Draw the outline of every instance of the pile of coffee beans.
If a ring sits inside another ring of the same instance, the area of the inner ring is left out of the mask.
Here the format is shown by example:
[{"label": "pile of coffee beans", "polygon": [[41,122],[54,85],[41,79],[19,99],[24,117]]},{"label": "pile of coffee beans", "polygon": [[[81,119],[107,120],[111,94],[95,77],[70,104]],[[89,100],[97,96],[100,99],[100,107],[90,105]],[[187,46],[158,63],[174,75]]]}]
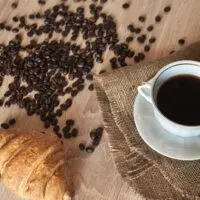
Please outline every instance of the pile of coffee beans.
[{"label": "pile of coffee beans", "polygon": [[98,146],[102,137],[103,131],[103,127],[98,127],[98,128],[91,131],[90,134],[89,134],[92,141],[92,143],[90,145],[86,146],[82,143],[79,144],[79,147],[81,151],[85,151],[89,153],[92,153],[94,150],[96,146]]},{"label": "pile of coffee beans", "polygon": [[16,124],[16,119],[15,118],[11,118],[8,122],[1,123],[1,128],[6,129],[10,128],[11,127]]},{"label": "pile of coffee beans", "polygon": [[[85,89],[86,83],[90,82],[86,89],[90,92],[94,90],[92,70],[96,63],[104,63],[104,52],[108,49],[115,55],[110,59],[110,64],[113,69],[127,66],[127,59],[132,59],[137,63],[145,59],[145,54],[150,51],[152,43],[156,42],[156,37],[151,37],[147,43],[147,34],[142,29],[131,24],[127,27],[131,34],[127,37],[125,42],[119,40],[116,22],[113,17],[103,11],[103,7],[108,0],[92,0],[93,3],[89,4],[90,17],[86,17],[85,8],[80,6],[75,11],[71,11],[68,5],[63,1],[43,11],[20,16],[12,16],[13,25],[2,22],[0,24],[0,30],[12,31],[15,36],[8,44],[0,44],[0,86],[4,79],[4,77],[8,75],[13,77],[13,81],[8,85],[8,89],[0,100],[0,106],[10,107],[12,105],[18,105],[19,108],[25,109],[28,116],[37,115],[43,123],[45,128],[52,127],[56,135],[60,138],[68,139],[77,137],[78,133],[78,129],[74,127],[74,120],[68,119],[64,127],[60,127],[59,123],[59,119],[63,114],[69,110],[73,103],[74,98]],[[99,145],[103,130],[101,127],[90,133],[90,136],[93,141],[91,146],[86,147],[81,143],[78,148],[87,152],[93,152],[95,146]],[[134,37],[142,46],[144,43],[144,52],[136,52],[131,49],[129,44],[134,41]],[[6,129],[15,124],[14,119],[11,123],[2,123],[1,127]],[[29,43],[23,46],[23,37],[24,33],[29,39]],[[141,23],[145,22],[147,16],[142,15],[137,18]],[[39,43],[36,38],[41,35],[44,36],[45,40]],[[155,17],[155,22],[160,22],[163,17],[159,15]],[[150,33],[155,27],[150,24],[146,30]],[[45,0],[38,0],[39,6],[44,6],[46,2]],[[11,6],[14,10],[18,6],[18,2],[13,2]],[[129,8],[130,3],[124,3],[122,7],[125,9]],[[166,14],[171,10],[171,9],[169,6],[163,9]],[[54,39],[54,33],[61,37],[59,40]],[[64,102],[60,103],[60,97],[67,97]],[[78,38],[83,41],[83,46],[77,43]],[[100,73],[105,73],[105,70],[101,70]],[[70,40],[64,41],[68,36]],[[40,19],[40,26],[38,23]]]}]

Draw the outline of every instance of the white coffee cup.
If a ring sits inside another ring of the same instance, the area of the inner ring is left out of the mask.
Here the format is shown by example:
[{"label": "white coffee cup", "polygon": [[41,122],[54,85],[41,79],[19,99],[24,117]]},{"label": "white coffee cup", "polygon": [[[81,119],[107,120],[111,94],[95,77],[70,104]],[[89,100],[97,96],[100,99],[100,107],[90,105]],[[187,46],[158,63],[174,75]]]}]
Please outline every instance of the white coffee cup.
[{"label": "white coffee cup", "polygon": [[139,86],[138,89],[139,94],[141,94],[150,104],[151,102],[154,112],[154,114],[156,118],[163,128],[173,134],[184,137],[189,137],[196,136],[200,135],[200,125],[194,126],[190,126],[179,124],[169,119],[163,115],[160,111],[157,106],[156,100],[157,98],[157,94],[160,88],[164,82],[173,77],[179,75],[191,75],[196,76],[200,78],[200,62],[193,61],[189,60],[184,60],[175,62],[169,64],[163,68],[149,81],[143,85]]}]

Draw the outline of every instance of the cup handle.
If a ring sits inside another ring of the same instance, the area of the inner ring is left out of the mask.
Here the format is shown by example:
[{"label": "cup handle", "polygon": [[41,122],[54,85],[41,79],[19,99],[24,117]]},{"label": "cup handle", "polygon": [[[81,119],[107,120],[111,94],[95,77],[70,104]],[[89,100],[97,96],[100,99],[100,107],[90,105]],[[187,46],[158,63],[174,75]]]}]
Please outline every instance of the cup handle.
[{"label": "cup handle", "polygon": [[140,94],[150,103],[152,104],[151,93],[150,95],[151,87],[151,83],[148,82],[143,85],[137,87],[139,88],[137,88],[139,93]]}]

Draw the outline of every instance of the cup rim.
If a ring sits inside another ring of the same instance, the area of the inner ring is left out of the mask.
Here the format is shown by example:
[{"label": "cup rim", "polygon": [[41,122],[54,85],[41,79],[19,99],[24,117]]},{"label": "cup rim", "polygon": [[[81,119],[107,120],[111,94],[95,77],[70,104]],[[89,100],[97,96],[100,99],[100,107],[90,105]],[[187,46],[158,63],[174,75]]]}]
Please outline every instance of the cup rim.
[{"label": "cup rim", "polygon": [[200,125],[194,125],[190,126],[181,124],[178,123],[173,121],[164,115],[158,108],[155,102],[153,95],[154,91],[154,87],[157,80],[159,76],[163,73],[168,69],[176,66],[185,64],[189,64],[195,66],[193,65],[200,67],[200,62],[191,60],[179,60],[181,61],[176,61],[168,64],[156,73],[156,75],[152,78],[153,80],[151,84],[152,85],[151,90],[151,95],[152,103],[157,112],[164,118],[171,123],[182,128],[191,129],[195,129],[200,128]]}]

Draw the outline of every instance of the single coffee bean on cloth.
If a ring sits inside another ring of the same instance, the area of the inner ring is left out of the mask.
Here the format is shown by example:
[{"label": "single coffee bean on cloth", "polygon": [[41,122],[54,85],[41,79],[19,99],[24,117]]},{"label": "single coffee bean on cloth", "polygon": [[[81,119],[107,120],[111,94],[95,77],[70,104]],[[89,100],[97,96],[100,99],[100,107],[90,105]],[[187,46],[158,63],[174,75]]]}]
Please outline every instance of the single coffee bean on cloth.
[{"label": "single coffee bean on cloth", "polygon": [[134,122],[133,113],[133,105],[137,92],[137,87],[155,75],[158,70],[159,70],[167,64],[179,60],[200,60],[200,42],[198,42],[177,53],[166,58],[152,63],[143,63],[117,70],[109,74],[109,73],[99,76],[94,77],[97,94],[103,116],[104,124],[109,140],[110,149],[113,155],[116,166],[124,181],[128,182],[131,188],[148,199],[196,199],[200,198],[200,174],[200,161],[183,161],[175,160],[162,156],[151,149],[143,142],[138,133]]}]

